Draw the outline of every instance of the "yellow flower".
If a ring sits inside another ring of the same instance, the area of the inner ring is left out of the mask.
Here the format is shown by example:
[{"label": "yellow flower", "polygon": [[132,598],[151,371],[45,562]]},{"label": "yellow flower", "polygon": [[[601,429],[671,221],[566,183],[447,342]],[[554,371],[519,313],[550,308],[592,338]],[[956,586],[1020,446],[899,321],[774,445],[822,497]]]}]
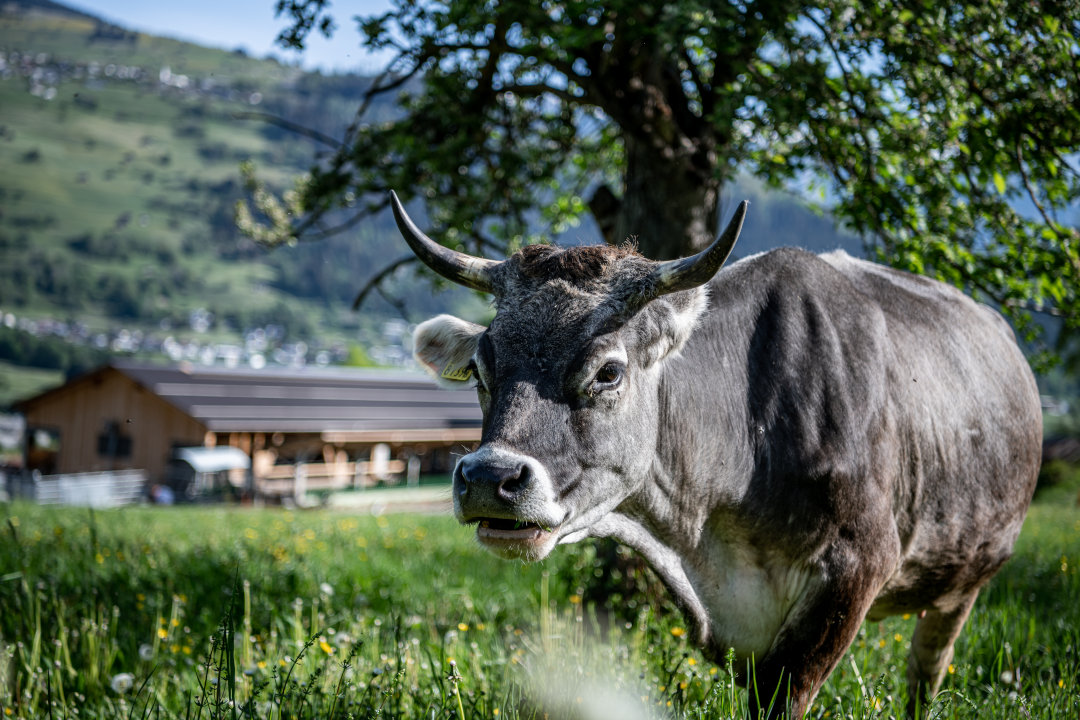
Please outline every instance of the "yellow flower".
[{"label": "yellow flower", "polygon": [[485,627],[486,627],[484,623],[477,623],[475,627],[476,629],[481,631],[485,629]]},{"label": "yellow flower", "polygon": [[1058,686],[1059,688],[1063,688],[1064,686],[1064,682],[1063,678],[1060,678],[1058,682]]},{"label": "yellow flower", "polygon": [[157,634],[160,639],[164,639],[167,637],[168,633],[166,629],[162,627],[158,627]]},{"label": "yellow flower", "polygon": [[884,648],[886,645],[886,641],[883,637],[879,642],[879,646],[880,648]]},{"label": "yellow flower", "polygon": [[256,664],[259,669],[265,669],[267,665],[266,661],[261,660],[256,663]]},{"label": "yellow flower", "polygon": [[244,535],[247,539],[254,540],[258,538],[258,532],[254,529],[249,527],[244,530]]},{"label": "yellow flower", "polygon": [[95,561],[99,564],[103,564],[104,562],[104,558],[103,556],[100,552],[95,554]]},{"label": "yellow flower", "polygon": [[181,649],[184,654],[189,656],[192,652],[192,648],[188,645],[184,645]]},{"label": "yellow flower", "polygon": [[499,708],[494,708],[493,711],[493,716],[497,716],[496,717],[500,714],[500,712]]},{"label": "yellow flower", "polygon": [[948,674],[955,674],[955,665],[953,664],[949,664],[948,669]]},{"label": "yellow flower", "polygon": [[894,640],[899,643],[903,641],[903,637],[901,634],[897,633],[894,636]]},{"label": "yellow flower", "polygon": [[572,604],[580,604],[582,600],[581,596],[574,594],[569,597],[569,602]]},{"label": "yellow flower", "polygon": [[686,632],[684,628],[678,627],[672,628],[671,633],[674,637],[680,638],[684,636]]},{"label": "yellow flower", "polygon": [[467,632],[469,629],[469,625],[463,622],[458,624],[458,630],[462,632]]},{"label": "yellow flower", "polygon": [[908,620],[911,618],[911,614],[910,613],[906,613],[902,615],[902,619],[904,620]]},{"label": "yellow flower", "polygon": [[696,663],[696,659],[691,657],[692,658],[688,658],[688,665],[692,666],[697,664]]},{"label": "yellow flower", "polygon": [[330,645],[327,642],[324,638],[320,638],[319,643],[321,649],[327,654],[333,654],[334,648]]},{"label": "yellow flower", "polygon": [[715,667],[711,667],[709,673],[711,675],[716,675],[718,671],[719,670]]}]

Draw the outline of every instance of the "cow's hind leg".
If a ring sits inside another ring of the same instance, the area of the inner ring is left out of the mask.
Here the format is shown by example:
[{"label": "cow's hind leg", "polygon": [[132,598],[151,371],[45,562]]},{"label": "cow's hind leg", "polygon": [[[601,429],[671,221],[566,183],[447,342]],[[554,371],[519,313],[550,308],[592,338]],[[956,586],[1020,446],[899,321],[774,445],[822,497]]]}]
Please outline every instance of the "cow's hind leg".
[{"label": "cow's hind leg", "polygon": [[930,609],[917,621],[912,639],[907,671],[908,689],[908,700],[907,709],[909,717],[915,718],[925,713],[938,690],[953,656],[953,646],[971,610],[979,590],[974,590],[957,604],[955,608],[946,611]]}]

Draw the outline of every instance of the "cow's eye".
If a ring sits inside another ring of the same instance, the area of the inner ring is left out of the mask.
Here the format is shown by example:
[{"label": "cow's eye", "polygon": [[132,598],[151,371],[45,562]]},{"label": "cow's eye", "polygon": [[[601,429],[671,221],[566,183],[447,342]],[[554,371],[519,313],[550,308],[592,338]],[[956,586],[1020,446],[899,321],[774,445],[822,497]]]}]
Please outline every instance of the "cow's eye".
[{"label": "cow's eye", "polygon": [[594,380],[595,388],[598,390],[610,389],[616,387],[622,380],[624,369],[621,363],[615,362],[608,362],[599,369],[595,376]]}]

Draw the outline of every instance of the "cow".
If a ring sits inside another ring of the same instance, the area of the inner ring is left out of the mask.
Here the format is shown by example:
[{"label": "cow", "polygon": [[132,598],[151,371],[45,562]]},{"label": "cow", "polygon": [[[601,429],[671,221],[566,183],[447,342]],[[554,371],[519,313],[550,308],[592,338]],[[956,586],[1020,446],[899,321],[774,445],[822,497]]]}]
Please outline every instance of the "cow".
[{"label": "cow", "polygon": [[909,714],[927,708],[950,662],[954,644],[980,590],[1009,557],[1035,487],[1041,448],[1041,407],[1033,375],[1007,323],[997,312],[942,283],[835,252],[820,255],[782,248],[723,266],[741,230],[748,204],[744,201],[715,243],[693,257],[658,263],[627,247],[527,245],[503,261],[472,257],[441,246],[421,232],[392,193],[396,223],[415,254],[437,274],[495,297],[495,314],[488,328],[443,314],[419,325],[414,334],[415,359],[447,385],[475,382],[483,417],[481,444],[455,464],[452,494],[456,519],[475,528],[479,543],[504,558],[543,559],[558,545],[593,537],[611,537],[642,554],[675,598],[705,653],[718,662],[733,647],[740,667],[749,667],[757,687],[749,696],[752,715],[802,717],[865,621],[902,613],[918,614],[907,666]]}]

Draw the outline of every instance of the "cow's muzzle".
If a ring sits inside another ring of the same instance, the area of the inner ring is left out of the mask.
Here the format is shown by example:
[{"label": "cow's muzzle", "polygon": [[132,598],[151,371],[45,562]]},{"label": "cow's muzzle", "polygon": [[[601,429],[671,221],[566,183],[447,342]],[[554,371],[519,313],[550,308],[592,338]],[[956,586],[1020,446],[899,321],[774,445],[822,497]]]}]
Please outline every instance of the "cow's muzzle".
[{"label": "cow's muzzle", "polygon": [[551,479],[543,465],[535,459],[503,448],[486,446],[460,460],[454,472],[454,512],[461,523],[477,524],[477,539],[487,548],[501,556],[534,560],[545,557],[558,540],[558,530],[566,514],[556,503]]}]

